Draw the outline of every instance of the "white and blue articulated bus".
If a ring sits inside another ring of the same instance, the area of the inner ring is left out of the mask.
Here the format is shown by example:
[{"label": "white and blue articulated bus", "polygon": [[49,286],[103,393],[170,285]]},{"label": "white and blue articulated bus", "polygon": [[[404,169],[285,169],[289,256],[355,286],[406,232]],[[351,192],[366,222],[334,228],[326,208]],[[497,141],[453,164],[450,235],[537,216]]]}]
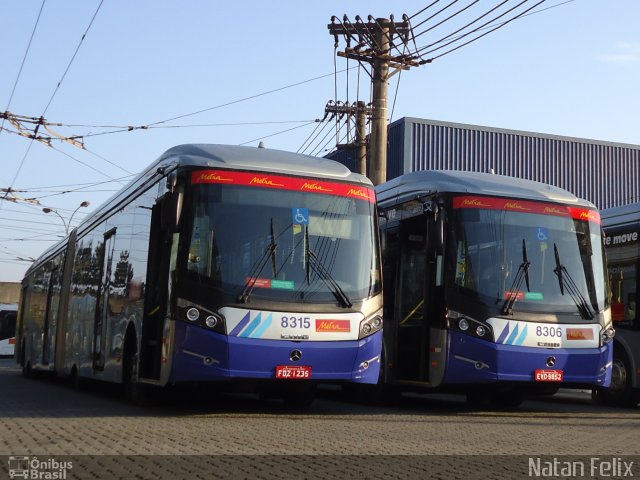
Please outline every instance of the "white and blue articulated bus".
[{"label": "white and blue articulated bus", "polygon": [[609,389],[599,388],[594,391],[596,398],[606,404],[622,406],[636,406],[640,401],[640,319],[638,313],[637,302],[640,292],[640,283],[638,279],[640,272],[640,201],[600,211],[606,237],[605,248],[607,253],[609,277],[612,293],[612,318],[616,333],[614,341],[614,353],[611,385]]},{"label": "white and blue articulated bus", "polygon": [[374,383],[378,381],[382,340],[382,289],[375,193],[371,181],[333,161],[261,148],[212,145],[185,145],[171,148],[119,193],[89,216],[66,239],[47,251],[28,271],[23,281],[17,358],[27,375],[33,370],[50,370],[78,381],[89,378],[124,384],[130,396],[137,397],[147,386],[228,381],[257,389],[279,387],[294,401],[309,402],[316,382]]},{"label": "white and blue articulated bus", "polygon": [[376,187],[382,230],[385,312],[382,384],[400,389],[437,389],[464,392],[470,401],[517,406],[527,392],[550,393],[560,388],[606,387],[610,384],[613,334],[600,217],[594,206],[561,189],[536,182],[498,175],[455,171],[420,171],[407,174]]}]

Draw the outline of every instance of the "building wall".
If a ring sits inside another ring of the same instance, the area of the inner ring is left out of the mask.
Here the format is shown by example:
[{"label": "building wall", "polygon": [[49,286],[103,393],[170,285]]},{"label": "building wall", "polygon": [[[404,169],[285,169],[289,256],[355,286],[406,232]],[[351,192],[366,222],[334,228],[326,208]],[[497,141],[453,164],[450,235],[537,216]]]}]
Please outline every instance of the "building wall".
[{"label": "building wall", "polygon": [[[601,209],[613,207],[640,200],[640,146],[495,128],[405,117],[391,124],[389,130],[387,180],[412,171],[442,169],[490,172],[543,182],[563,188],[582,198],[589,200]],[[329,156],[353,169],[355,164],[349,152],[336,152]]]},{"label": "building wall", "polygon": [[0,282],[0,304],[18,304],[20,297],[21,284],[17,282]]}]

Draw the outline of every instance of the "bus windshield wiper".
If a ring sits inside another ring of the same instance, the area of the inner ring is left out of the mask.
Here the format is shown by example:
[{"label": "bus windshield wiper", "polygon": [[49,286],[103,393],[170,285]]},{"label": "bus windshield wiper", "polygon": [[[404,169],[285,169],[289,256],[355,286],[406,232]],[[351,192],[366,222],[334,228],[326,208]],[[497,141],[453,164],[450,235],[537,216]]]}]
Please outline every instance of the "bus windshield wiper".
[{"label": "bus windshield wiper", "polygon": [[271,258],[275,277],[275,252],[277,247],[277,243],[275,243],[273,233],[273,219],[271,225],[271,242],[260,257],[255,262],[250,272],[242,291],[239,295],[237,299],[239,302],[246,303],[249,298],[254,287],[257,282],[259,276],[262,272],[268,262],[269,258]]},{"label": "bus windshield wiper", "polygon": [[564,265],[561,264],[557,246],[554,242],[554,251],[556,267],[554,271],[558,278],[560,291],[563,296],[566,289],[576,306],[583,319],[590,320],[594,318],[594,314],[569,272]]},{"label": "bus windshield wiper", "polygon": [[310,281],[309,267],[313,268],[314,270],[330,289],[335,298],[341,303],[344,308],[348,308],[352,307],[352,303],[349,298],[328,270],[324,266],[315,253],[310,249],[308,235],[308,226],[305,232],[305,244],[307,267],[307,280]]},{"label": "bus windshield wiper", "polygon": [[528,272],[531,264],[528,259],[525,240],[523,237],[522,242],[522,255],[523,261],[519,266],[516,275],[508,292],[508,295],[503,305],[502,312],[503,315],[513,315],[513,306],[518,297],[519,290],[523,280],[525,280],[527,291],[530,291],[530,284]]}]

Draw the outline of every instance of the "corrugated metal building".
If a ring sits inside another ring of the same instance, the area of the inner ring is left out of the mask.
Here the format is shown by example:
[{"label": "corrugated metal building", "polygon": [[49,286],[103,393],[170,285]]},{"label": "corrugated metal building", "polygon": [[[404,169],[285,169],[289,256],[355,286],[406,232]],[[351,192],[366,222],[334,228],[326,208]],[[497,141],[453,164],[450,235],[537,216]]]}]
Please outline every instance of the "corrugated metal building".
[{"label": "corrugated metal building", "polygon": [[[548,183],[568,190],[577,196],[589,200],[601,209],[617,206],[640,200],[640,145],[625,144],[471,125],[405,117],[392,123],[389,128],[387,180],[412,171],[444,169],[490,172]],[[328,157],[341,162],[351,169],[357,172],[355,156],[351,151],[344,150],[331,153]]]}]

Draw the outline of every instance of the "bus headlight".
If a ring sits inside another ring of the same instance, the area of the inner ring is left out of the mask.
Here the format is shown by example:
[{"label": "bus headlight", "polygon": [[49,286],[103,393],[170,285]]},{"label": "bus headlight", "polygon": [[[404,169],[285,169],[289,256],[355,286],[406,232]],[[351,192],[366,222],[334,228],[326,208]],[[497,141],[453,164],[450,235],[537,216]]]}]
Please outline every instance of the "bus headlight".
[{"label": "bus headlight", "polygon": [[201,327],[206,328],[221,334],[226,334],[226,328],[224,316],[218,313],[211,311],[206,308],[184,299],[178,297],[177,302],[177,319],[188,322]]},{"label": "bus headlight", "polygon": [[186,312],[186,316],[188,320],[193,322],[197,321],[200,316],[200,313],[197,308],[191,307]]},{"label": "bus headlight", "polygon": [[464,314],[451,310],[447,310],[446,317],[448,321],[448,326],[451,330],[455,330],[468,335],[487,340],[492,341],[494,340],[493,335],[493,331],[490,325],[484,323],[474,319]]},{"label": "bus headlight", "polygon": [[368,318],[367,318],[360,323],[359,337],[357,338],[361,339],[370,335],[382,329],[383,324],[383,320],[382,316],[381,311]]},{"label": "bus headlight", "polygon": [[210,315],[206,317],[205,322],[206,326],[210,328],[215,328],[219,322],[218,316],[216,315]]}]

